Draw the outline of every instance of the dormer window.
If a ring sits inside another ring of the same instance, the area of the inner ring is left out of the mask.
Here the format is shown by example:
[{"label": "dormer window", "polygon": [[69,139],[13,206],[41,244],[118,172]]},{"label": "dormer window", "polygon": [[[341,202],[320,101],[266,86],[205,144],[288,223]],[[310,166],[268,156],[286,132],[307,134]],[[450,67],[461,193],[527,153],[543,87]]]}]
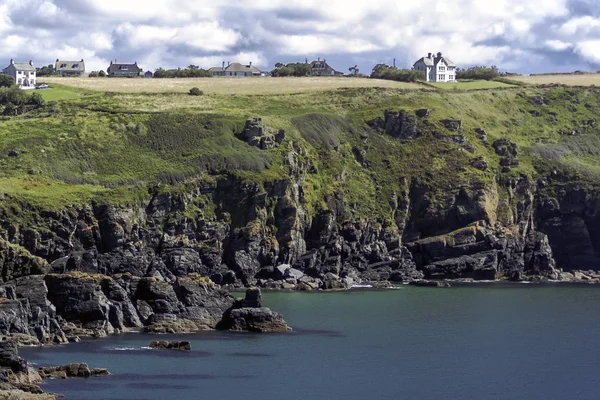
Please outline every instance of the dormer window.
[{"label": "dormer window", "polygon": [[68,65],[64,63],[62,64],[61,64],[60,68],[66,68],[67,66]]},{"label": "dormer window", "polygon": [[439,69],[441,71],[445,71],[445,66],[440,66]]},{"label": "dormer window", "polygon": [[74,68],[79,68],[79,64],[75,64],[71,67]]},{"label": "dormer window", "polygon": [[120,70],[128,70],[128,67],[126,66],[120,66]]}]

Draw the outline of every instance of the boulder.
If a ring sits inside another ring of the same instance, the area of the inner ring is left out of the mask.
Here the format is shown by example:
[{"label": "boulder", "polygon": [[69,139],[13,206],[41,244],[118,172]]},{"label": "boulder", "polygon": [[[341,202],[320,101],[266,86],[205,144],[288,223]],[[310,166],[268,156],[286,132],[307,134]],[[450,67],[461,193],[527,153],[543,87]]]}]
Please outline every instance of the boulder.
[{"label": "boulder", "polygon": [[232,307],[225,312],[222,319],[217,325],[217,329],[223,330],[258,332],[290,332],[292,328],[287,325],[282,316],[266,307],[262,307],[261,293],[259,288],[252,288],[247,290],[245,299],[240,299],[235,301]]},{"label": "boulder", "polygon": [[150,348],[157,349],[173,350],[184,351],[191,351],[191,343],[188,341],[152,341],[149,345]]},{"label": "boulder", "polygon": [[79,378],[86,378],[94,376],[103,376],[110,375],[107,369],[101,368],[90,369],[86,363],[73,363],[68,365],[43,367],[38,369],[38,372],[43,379],[51,378],[54,379]]}]

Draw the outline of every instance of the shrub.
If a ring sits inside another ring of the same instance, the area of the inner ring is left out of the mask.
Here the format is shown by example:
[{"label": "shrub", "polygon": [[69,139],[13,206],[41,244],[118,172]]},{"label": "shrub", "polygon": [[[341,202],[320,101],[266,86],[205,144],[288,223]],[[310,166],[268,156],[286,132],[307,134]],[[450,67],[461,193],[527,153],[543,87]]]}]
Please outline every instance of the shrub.
[{"label": "shrub", "polygon": [[189,92],[189,95],[196,96],[201,96],[205,93],[197,87],[193,87]]},{"label": "shrub", "polygon": [[413,70],[403,69],[397,69],[384,64],[378,64],[373,70],[371,74],[371,78],[383,79],[404,82],[415,82],[419,80],[423,80],[424,76],[423,72]]},{"label": "shrub", "polygon": [[28,103],[34,105],[38,107],[40,107],[44,106],[45,102],[45,101],[41,94],[36,92],[35,92],[33,93],[32,93]]},{"label": "shrub", "polygon": [[488,66],[475,66],[464,70],[457,69],[456,78],[460,80],[466,79],[481,80],[492,80],[500,76],[497,66],[486,67]]},{"label": "shrub", "polygon": [[101,69],[98,73],[98,77],[106,77],[106,73],[102,70]]},{"label": "shrub", "polygon": [[14,79],[11,76],[3,74],[0,74],[0,87],[10,87],[14,85],[15,83]]}]

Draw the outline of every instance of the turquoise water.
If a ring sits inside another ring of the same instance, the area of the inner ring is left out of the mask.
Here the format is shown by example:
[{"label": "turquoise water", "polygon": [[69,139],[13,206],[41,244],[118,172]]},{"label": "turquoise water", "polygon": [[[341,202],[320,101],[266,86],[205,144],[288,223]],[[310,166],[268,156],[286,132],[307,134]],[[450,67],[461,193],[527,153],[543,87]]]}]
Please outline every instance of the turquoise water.
[{"label": "turquoise water", "polygon": [[91,367],[108,367],[113,376],[48,382],[44,390],[66,394],[67,399],[143,400],[166,399],[429,399],[600,399],[600,286],[515,285],[459,286],[449,289],[404,287],[400,290],[329,293],[267,293],[263,295],[265,304],[281,313],[295,329],[291,334],[257,334],[212,332],[195,335],[163,335],[161,339],[191,340],[193,352],[183,353],[143,349],[157,336],[129,334],[52,348],[20,350],[23,357],[42,366],[86,361]]}]

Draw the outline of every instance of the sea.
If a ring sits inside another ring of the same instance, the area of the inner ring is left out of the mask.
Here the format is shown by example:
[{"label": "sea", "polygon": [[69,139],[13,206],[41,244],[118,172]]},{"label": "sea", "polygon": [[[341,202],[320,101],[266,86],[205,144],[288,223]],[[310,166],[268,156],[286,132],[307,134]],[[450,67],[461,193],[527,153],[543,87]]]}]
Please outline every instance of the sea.
[{"label": "sea", "polygon": [[[388,290],[353,290],[341,292],[263,292],[263,304],[280,313],[294,329],[291,333],[258,334],[254,333],[210,332],[191,335],[156,335],[130,333],[61,346],[21,349],[19,355],[40,366],[85,362],[91,367],[107,368],[113,375],[86,379],[48,380],[42,386],[45,391],[64,394],[67,400],[134,400],[256,399],[267,400],[350,399],[504,399],[509,400],[600,399],[600,286],[553,284],[522,284],[457,285],[451,288],[431,288],[404,286]],[[157,340],[191,340],[192,352],[148,349],[149,342]]]}]

